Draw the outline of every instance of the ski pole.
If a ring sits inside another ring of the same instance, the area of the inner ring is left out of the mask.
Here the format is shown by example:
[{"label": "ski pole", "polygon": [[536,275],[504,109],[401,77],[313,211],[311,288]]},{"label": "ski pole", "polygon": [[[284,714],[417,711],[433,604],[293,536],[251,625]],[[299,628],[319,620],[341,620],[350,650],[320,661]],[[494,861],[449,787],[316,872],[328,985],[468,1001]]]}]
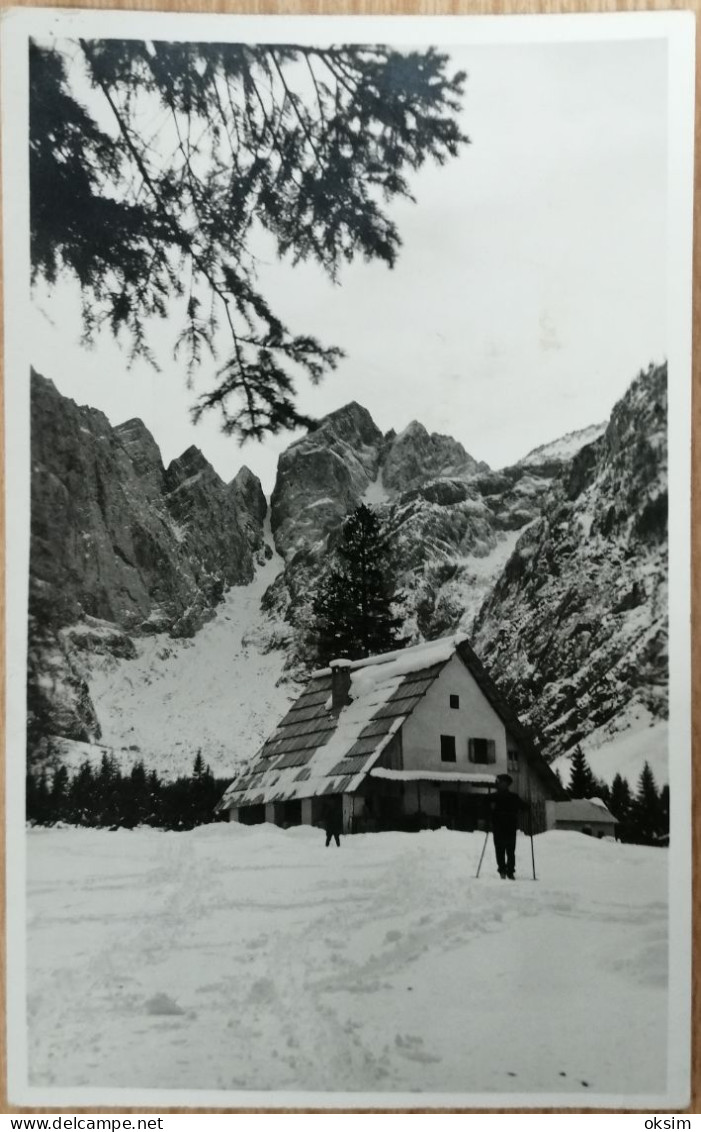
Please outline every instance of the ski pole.
[{"label": "ski pole", "polygon": [[532,868],[534,881],[537,880],[534,853],[533,826],[533,818],[531,794],[531,789],[530,776],[529,774],[528,785],[528,795],[529,817],[529,831],[531,846]]},{"label": "ski pole", "polygon": [[476,874],[476,879],[480,878],[479,877],[482,864],[486,849],[489,836],[489,830],[488,828],[485,834],[485,838],[482,849]]},{"label": "ski pole", "polygon": [[[476,874],[476,879],[479,878],[481,868],[486,849],[490,831],[488,823],[486,828],[485,838],[482,849]],[[488,808],[489,806],[489,801],[491,794],[491,785],[488,787],[487,798]]]}]

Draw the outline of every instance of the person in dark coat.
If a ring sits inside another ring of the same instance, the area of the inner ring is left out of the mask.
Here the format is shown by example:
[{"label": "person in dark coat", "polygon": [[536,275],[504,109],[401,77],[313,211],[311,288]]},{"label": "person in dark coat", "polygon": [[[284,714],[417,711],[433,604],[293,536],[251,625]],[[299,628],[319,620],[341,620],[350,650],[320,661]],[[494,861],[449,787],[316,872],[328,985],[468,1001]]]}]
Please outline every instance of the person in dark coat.
[{"label": "person in dark coat", "polygon": [[343,831],[342,810],[340,805],[333,799],[327,799],[323,813],[323,825],[326,835],[326,848],[330,845],[332,837],[335,839],[336,846],[340,848],[340,835]]},{"label": "person in dark coat", "polygon": [[499,875],[503,879],[515,879],[515,851],[519,812],[524,806],[520,798],[510,790],[513,780],[509,774],[499,774],[496,779],[496,793],[489,798],[491,826]]}]

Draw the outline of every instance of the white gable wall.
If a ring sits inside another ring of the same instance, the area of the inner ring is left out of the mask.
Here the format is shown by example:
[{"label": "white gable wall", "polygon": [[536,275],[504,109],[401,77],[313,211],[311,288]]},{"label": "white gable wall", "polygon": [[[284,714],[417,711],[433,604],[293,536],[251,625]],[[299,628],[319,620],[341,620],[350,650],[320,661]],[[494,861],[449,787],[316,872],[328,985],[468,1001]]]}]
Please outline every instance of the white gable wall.
[{"label": "white gable wall", "polygon": [[[455,770],[463,772],[484,772],[496,775],[507,771],[507,751],[505,726],[482,692],[474,678],[458,656],[454,654],[402,727],[403,764],[405,770]],[[496,748],[496,762],[487,765],[470,762],[468,758],[468,741],[471,737],[495,741]],[[456,736],[456,763],[441,761],[441,734]],[[451,709],[449,698],[451,694],[459,696],[460,705],[458,709]]]}]

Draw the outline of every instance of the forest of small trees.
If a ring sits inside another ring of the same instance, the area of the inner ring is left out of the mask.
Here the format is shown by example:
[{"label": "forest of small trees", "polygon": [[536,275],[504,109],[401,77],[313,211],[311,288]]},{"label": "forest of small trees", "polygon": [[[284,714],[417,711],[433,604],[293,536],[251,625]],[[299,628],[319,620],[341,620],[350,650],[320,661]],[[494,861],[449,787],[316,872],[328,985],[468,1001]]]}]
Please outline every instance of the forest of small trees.
[{"label": "forest of small trees", "polygon": [[618,822],[617,837],[621,841],[652,845],[666,845],[669,838],[669,785],[658,788],[649,764],[645,763],[633,792],[627,779],[617,773],[610,786],[594,775],[581,748],[577,746],[571,758],[571,773],[567,793],[571,799],[601,798]]},{"label": "forest of small trees", "polygon": [[155,770],[148,771],[140,760],[129,771],[123,772],[113,756],[104,753],[99,767],[94,769],[87,760],[72,774],[62,765],[50,776],[45,772],[39,777],[28,775],[26,786],[27,821],[39,825],[52,825],[58,822],[82,826],[132,829],[142,824],[172,830],[186,830],[218,820],[214,810],[231,779],[216,779],[198,751],[191,775],[179,777],[173,781],[163,781]]},{"label": "forest of small trees", "polygon": [[[39,825],[52,825],[58,822],[81,826],[131,829],[143,825],[173,830],[186,830],[218,820],[215,809],[231,779],[215,778],[198,751],[191,775],[164,782],[155,770],[148,771],[140,760],[126,773],[120,769],[114,757],[104,753],[99,768],[93,768],[87,760],[72,774],[62,765],[50,776],[44,771],[40,777],[27,775],[27,821]],[[634,792],[624,777],[617,773],[610,787],[593,774],[580,747],[573,754],[570,783],[567,791],[570,799],[600,797],[618,820],[617,836],[621,841],[651,845],[666,845],[669,837],[669,786],[658,789],[649,764],[645,764]]]}]

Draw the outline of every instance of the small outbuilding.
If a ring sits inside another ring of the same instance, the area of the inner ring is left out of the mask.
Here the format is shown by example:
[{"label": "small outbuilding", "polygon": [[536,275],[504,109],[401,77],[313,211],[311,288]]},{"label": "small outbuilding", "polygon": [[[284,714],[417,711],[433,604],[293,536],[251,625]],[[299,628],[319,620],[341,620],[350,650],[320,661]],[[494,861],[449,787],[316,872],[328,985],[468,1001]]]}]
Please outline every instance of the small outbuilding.
[{"label": "small outbuilding", "polygon": [[591,799],[553,800],[546,802],[546,820],[548,829],[573,830],[597,837],[615,837],[616,827],[619,823],[600,798]]},{"label": "small outbuilding", "polygon": [[231,820],[251,824],[267,821],[283,826],[318,823],[330,805],[337,806],[344,831],[449,827],[466,830],[476,829],[487,815],[487,798],[499,773],[510,773],[514,791],[531,806],[533,832],[546,830],[546,802],[565,797],[560,784],[464,637],[448,637],[411,648],[354,661],[338,660],[311,675],[308,685],[251,761],[238,772],[217,807]]}]

